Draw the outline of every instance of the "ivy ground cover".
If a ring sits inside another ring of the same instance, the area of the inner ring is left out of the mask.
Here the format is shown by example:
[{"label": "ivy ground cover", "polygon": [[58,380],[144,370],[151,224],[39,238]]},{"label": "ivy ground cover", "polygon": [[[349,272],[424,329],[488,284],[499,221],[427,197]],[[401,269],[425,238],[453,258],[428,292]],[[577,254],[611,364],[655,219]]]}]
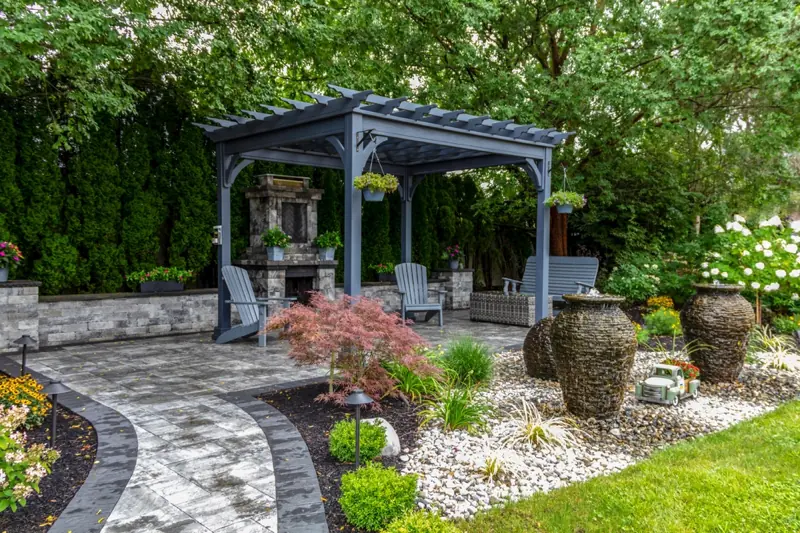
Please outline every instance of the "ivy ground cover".
[{"label": "ivy ground cover", "polygon": [[611,476],[596,478],[548,493],[538,493],[530,498],[478,515],[474,520],[460,524],[464,530],[488,533],[630,531],[670,532],[753,531],[792,532],[800,530],[800,454],[800,401],[793,401],[766,415],[744,422],[724,431],[675,445],[656,453],[650,458]]}]

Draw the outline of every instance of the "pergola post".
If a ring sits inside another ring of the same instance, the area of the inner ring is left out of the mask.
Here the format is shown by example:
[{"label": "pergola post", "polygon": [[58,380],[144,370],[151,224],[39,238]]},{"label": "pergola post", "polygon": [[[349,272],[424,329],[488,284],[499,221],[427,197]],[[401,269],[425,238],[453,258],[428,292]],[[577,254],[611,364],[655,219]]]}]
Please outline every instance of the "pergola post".
[{"label": "pergola post", "polygon": [[361,117],[354,114],[348,114],[345,118],[345,125],[343,151],[342,157],[344,170],[344,193],[345,197],[344,216],[344,293],[353,296],[360,296],[361,280],[361,268],[362,192],[354,187],[354,179],[362,173],[364,164],[358,156],[357,150],[358,144],[358,133],[360,129]]},{"label": "pergola post", "polygon": [[230,187],[226,178],[227,168],[227,160],[225,152],[225,143],[217,143],[216,149],[217,199],[217,213],[218,223],[221,227],[221,241],[218,246],[217,252],[218,258],[218,315],[217,326],[214,332],[214,339],[231,328],[231,306],[228,302],[231,298],[227,287],[223,280],[222,267],[231,264],[230,205]]},{"label": "pergola post", "polygon": [[532,180],[537,191],[536,251],[536,269],[535,318],[537,322],[549,315],[549,270],[550,248],[550,210],[545,204],[551,193],[551,183],[550,172],[552,152],[547,150],[542,159],[527,159],[523,167]]},{"label": "pergola post", "polygon": [[401,263],[412,263],[412,188],[413,178],[407,170],[402,177],[401,190]]}]

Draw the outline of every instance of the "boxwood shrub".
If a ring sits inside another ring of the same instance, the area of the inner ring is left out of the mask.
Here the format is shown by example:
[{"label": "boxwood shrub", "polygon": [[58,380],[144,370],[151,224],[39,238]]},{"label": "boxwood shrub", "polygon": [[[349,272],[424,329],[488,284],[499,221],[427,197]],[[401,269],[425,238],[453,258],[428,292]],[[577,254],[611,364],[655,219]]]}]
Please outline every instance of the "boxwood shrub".
[{"label": "boxwood shrub", "polygon": [[[342,462],[353,462],[355,458],[355,420],[342,420],[336,423],[330,433],[329,440],[329,450],[332,456]],[[380,425],[362,421],[360,432],[360,455],[363,460],[370,460],[378,456],[386,445],[386,436],[385,429]]]},{"label": "boxwood shrub", "polygon": [[401,475],[393,468],[388,468],[376,463],[370,463],[355,471],[344,474],[341,480],[341,495],[339,502],[348,522],[355,527],[373,532],[380,531],[392,522],[415,508],[415,503],[417,492],[417,475]]},{"label": "boxwood shrub", "polygon": [[390,523],[389,526],[381,533],[462,533],[464,532],[453,524],[442,519],[436,514],[425,511],[418,511],[408,513]]}]

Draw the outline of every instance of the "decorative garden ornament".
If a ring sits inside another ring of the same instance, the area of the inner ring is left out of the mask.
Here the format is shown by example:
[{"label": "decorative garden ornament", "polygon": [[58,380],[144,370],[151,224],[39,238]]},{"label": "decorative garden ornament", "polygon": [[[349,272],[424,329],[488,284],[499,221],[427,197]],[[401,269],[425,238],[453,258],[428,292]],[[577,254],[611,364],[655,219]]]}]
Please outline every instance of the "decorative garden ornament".
[{"label": "decorative garden ornament", "polygon": [[681,312],[681,323],[686,342],[698,342],[698,348],[693,354],[693,361],[700,369],[702,379],[711,383],[735,381],[742,369],[746,355],[750,332],[755,322],[755,316],[752,305],[740,294],[742,287],[738,285],[708,284],[693,284],[697,292],[687,302]]},{"label": "decorative garden ornament", "polygon": [[574,209],[582,209],[586,204],[586,197],[580,194],[573,192],[567,190],[567,185],[566,166],[563,164],[564,177],[563,179],[562,190],[552,194],[545,202],[546,206],[551,207],[555,206],[558,212],[562,214],[568,214],[572,213]]},{"label": "decorative garden ornament", "polygon": [[626,299],[619,297],[584,294],[566,294],[562,296],[568,305],[554,320],[551,331],[553,357],[564,400],[568,410],[575,415],[582,417],[606,418],[615,416],[620,410],[632,369],[637,346],[635,326],[619,307]]},{"label": "decorative garden ornament", "polygon": [[680,366],[664,364],[656,364],[651,370],[648,378],[636,384],[635,389],[635,398],[640,401],[677,406],[680,401],[688,397],[697,398],[700,382],[685,375],[684,371]]}]

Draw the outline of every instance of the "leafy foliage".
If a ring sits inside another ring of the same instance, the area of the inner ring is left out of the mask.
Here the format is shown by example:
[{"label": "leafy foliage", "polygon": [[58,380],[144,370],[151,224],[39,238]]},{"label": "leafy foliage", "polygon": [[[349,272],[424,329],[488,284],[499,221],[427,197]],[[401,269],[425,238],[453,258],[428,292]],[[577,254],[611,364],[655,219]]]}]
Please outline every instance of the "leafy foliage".
[{"label": "leafy foliage", "polygon": [[[420,336],[405,324],[398,314],[388,314],[382,310],[382,302],[366,298],[352,298],[347,296],[335,301],[328,300],[320,293],[314,292],[310,298],[309,305],[294,305],[272,317],[268,324],[268,329],[280,330],[283,337],[288,339],[290,346],[289,356],[303,364],[316,364],[329,363],[329,393],[319,398],[341,404],[352,389],[360,388],[377,401],[386,395],[395,395],[394,382],[381,363],[392,361],[405,365],[420,375],[432,375],[438,371],[416,349],[425,343]],[[334,384],[338,385],[338,389],[334,391]]]},{"label": "leafy foliage", "polygon": [[779,315],[774,317],[773,318],[771,324],[777,333],[784,334],[791,334],[800,329],[800,315],[784,316]]},{"label": "leafy foliage", "polygon": [[25,506],[29,497],[35,492],[39,493],[39,484],[42,478],[50,473],[52,464],[59,458],[59,452],[52,449],[46,449],[43,444],[26,445],[25,434],[16,430],[28,419],[29,409],[24,405],[15,405],[10,407],[0,406],[0,490],[0,513],[10,508],[12,512],[16,512],[19,506]]},{"label": "leafy foliage", "polygon": [[24,427],[30,429],[40,426],[50,410],[51,404],[46,395],[42,393],[43,386],[34,379],[29,373],[23,376],[15,377],[3,376],[0,380],[0,405],[10,408],[14,406],[24,406],[27,410],[27,415],[24,421]]},{"label": "leafy foliage", "polygon": [[343,474],[341,481],[341,495],[339,502],[348,521],[353,526],[369,531],[380,531],[390,523],[415,508],[415,502],[417,490],[417,475],[401,475],[393,468],[387,468],[376,463],[370,463],[357,470]]},{"label": "leafy foliage", "polygon": [[800,368],[800,361],[794,340],[789,335],[775,334],[767,327],[757,325],[751,332],[748,348],[748,359],[752,362],[765,365],[769,367],[784,370],[790,370]]},{"label": "leafy foliage", "polygon": [[641,302],[656,294],[658,290],[656,283],[655,275],[647,271],[642,270],[635,265],[627,263],[614,268],[604,285],[604,289],[607,293],[624,297],[630,302]]},{"label": "leafy foliage", "polygon": [[508,437],[506,442],[512,445],[526,443],[542,449],[547,452],[553,452],[557,448],[566,448],[577,444],[576,436],[580,431],[565,419],[557,417],[547,419],[543,418],[537,407],[523,398],[518,405],[514,405],[510,413],[514,428],[514,433]]},{"label": "leafy foliage", "polygon": [[674,309],[674,303],[671,297],[667,296],[656,296],[647,299],[647,307],[650,309]]},{"label": "leafy foliage", "polygon": [[[341,420],[334,425],[329,437],[329,450],[332,456],[341,462],[353,462],[355,458],[355,420]],[[368,423],[363,421],[360,427],[360,453],[362,460],[370,460],[378,456],[386,445],[386,433],[384,427],[379,424]]]},{"label": "leafy foliage", "polygon": [[317,236],[315,240],[315,244],[320,248],[339,248],[343,246],[340,233],[337,231],[327,231]]},{"label": "leafy foliage", "polygon": [[284,248],[288,247],[291,242],[290,238],[280,227],[275,226],[264,231],[261,235],[262,242],[265,247],[273,247]]},{"label": "leafy foliage", "polygon": [[424,425],[436,421],[440,421],[446,431],[459,430],[465,430],[469,432],[474,432],[485,426],[486,418],[490,411],[489,406],[477,397],[472,389],[464,387],[460,387],[448,382],[439,386],[435,397],[425,400],[424,409],[420,412]]},{"label": "leafy foliage", "polygon": [[18,266],[20,262],[24,258],[18,246],[10,242],[4,241],[0,241],[0,268],[14,268]]},{"label": "leafy foliage", "polygon": [[413,511],[405,514],[401,517],[393,521],[384,529],[382,533],[460,533],[463,531],[450,522],[444,520],[436,514],[426,511]]},{"label": "leafy foliage", "polygon": [[132,272],[125,277],[130,286],[135,287],[142,283],[150,281],[174,281],[184,283],[189,281],[195,276],[192,271],[179,268],[158,267],[148,271],[144,271]]},{"label": "leafy foliage", "polygon": [[659,308],[643,316],[647,331],[651,334],[660,336],[676,334],[681,336],[682,332],[679,313],[673,309],[663,308]]},{"label": "leafy foliage", "polygon": [[392,361],[385,361],[383,365],[389,375],[395,382],[395,389],[406,398],[414,402],[418,402],[423,398],[435,394],[441,378],[439,375],[427,372],[426,374],[420,375],[411,368],[403,364]]},{"label": "leafy foliage", "polygon": [[398,187],[398,179],[394,176],[390,174],[379,174],[368,172],[356,177],[354,181],[354,187],[361,190],[366,189],[376,192],[383,192],[390,193],[396,191]]},{"label": "leafy foliage", "polygon": [[453,340],[449,343],[441,360],[444,369],[451,375],[453,380],[459,385],[470,387],[479,384],[485,384],[491,377],[493,372],[494,360],[487,346],[481,342],[470,337],[464,337]]},{"label": "leafy foliage", "polygon": [[570,191],[559,191],[554,193],[545,200],[545,206],[552,207],[562,205],[568,205],[573,206],[574,209],[581,209],[585,207],[587,202],[586,197],[578,193]]}]

